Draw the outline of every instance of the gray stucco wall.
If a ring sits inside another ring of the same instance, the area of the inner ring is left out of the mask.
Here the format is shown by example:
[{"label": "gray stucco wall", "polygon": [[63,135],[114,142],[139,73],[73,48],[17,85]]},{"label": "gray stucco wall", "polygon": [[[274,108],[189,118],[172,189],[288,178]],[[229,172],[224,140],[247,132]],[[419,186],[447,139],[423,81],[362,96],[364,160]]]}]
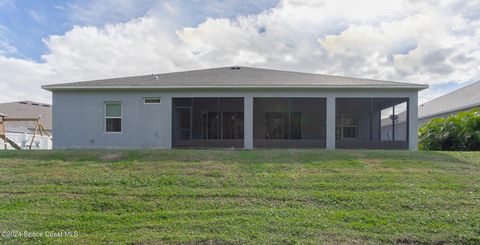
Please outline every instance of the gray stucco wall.
[{"label": "gray stucco wall", "polygon": [[[171,139],[170,135],[171,129],[171,99],[164,95],[160,104],[144,104],[143,97],[152,97],[159,96],[155,93],[141,92],[129,92],[129,93],[109,91],[104,91],[100,92],[53,92],[53,134],[54,138],[53,143],[53,148],[167,148],[171,143]],[[118,101],[122,102],[122,133],[109,133],[105,132],[105,122],[104,101]]]},{"label": "gray stucco wall", "polygon": [[[327,109],[326,144],[328,149],[335,149],[335,98],[377,98],[393,97],[410,99],[410,126],[413,132],[409,132],[409,149],[415,150],[417,146],[417,90],[343,89],[301,89],[291,90],[280,89],[208,90],[134,90],[126,91],[89,90],[67,91],[57,90],[53,92],[53,148],[171,148],[172,97],[244,97],[245,119],[244,131],[245,141],[245,148],[251,148],[253,144],[253,97],[309,97],[326,98]],[[122,133],[105,133],[104,101],[122,101]],[[144,104],[143,97],[161,97],[161,104]]]}]

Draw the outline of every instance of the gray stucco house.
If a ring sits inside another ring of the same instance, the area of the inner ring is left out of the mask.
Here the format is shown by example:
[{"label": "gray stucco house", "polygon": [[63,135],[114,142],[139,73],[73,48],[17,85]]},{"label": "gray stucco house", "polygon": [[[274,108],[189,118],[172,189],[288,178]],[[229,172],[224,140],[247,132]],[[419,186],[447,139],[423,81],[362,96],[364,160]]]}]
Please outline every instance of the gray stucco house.
[{"label": "gray stucco house", "polygon": [[[53,92],[53,148],[168,148],[185,147],[264,148],[287,147],[293,148],[306,147],[328,148],[404,149],[417,150],[417,115],[418,91],[427,88],[427,85],[345,77],[234,66],[229,67],[110,79],[48,85],[42,87]],[[400,113],[407,113],[407,122],[400,131],[396,124]],[[383,136],[381,128],[391,127],[391,133]]]}]

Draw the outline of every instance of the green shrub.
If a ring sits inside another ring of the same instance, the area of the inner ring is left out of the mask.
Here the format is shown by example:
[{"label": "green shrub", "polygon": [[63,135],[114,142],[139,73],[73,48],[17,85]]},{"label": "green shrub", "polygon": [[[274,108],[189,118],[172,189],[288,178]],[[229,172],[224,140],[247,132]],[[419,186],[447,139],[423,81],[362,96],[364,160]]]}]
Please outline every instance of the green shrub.
[{"label": "green shrub", "polygon": [[457,151],[476,151],[480,150],[480,109],[473,109],[469,111],[457,113],[446,118],[437,118],[430,121],[419,129],[419,150],[434,150]]}]

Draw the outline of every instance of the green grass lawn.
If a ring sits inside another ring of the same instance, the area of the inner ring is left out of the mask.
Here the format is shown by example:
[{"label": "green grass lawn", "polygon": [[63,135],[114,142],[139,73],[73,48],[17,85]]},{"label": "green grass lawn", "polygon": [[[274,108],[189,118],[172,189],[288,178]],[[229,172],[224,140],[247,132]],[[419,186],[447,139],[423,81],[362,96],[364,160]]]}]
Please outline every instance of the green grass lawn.
[{"label": "green grass lawn", "polygon": [[[0,242],[79,243],[125,242],[132,243],[297,243],[443,243],[452,244],[465,243],[480,244],[480,152],[336,151],[308,150],[265,150],[243,151],[221,150],[159,150],[143,151],[131,150],[127,151],[0,151],[0,229],[3,233]],[[78,236],[64,236],[60,238],[45,237],[45,232],[59,232],[63,231],[77,232]],[[26,238],[23,231],[37,232],[44,237]],[[23,235],[15,238],[8,237],[10,231],[19,231]]]}]

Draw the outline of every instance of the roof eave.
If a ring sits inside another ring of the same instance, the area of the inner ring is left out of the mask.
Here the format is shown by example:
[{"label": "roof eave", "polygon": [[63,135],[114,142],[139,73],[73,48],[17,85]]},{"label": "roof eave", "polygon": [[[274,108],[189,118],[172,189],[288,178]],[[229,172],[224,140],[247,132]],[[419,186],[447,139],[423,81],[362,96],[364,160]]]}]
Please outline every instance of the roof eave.
[{"label": "roof eave", "polygon": [[438,116],[444,114],[452,113],[457,111],[461,111],[468,110],[472,108],[475,108],[480,106],[480,103],[473,103],[475,104],[468,105],[450,109],[440,111],[432,113],[421,115],[418,116],[419,119],[424,119]]},{"label": "roof eave", "polygon": [[346,86],[341,85],[319,86],[315,85],[285,86],[219,86],[64,86],[46,85],[42,86],[42,88],[49,91],[60,90],[94,90],[123,89],[220,89],[231,88],[240,89],[244,88],[248,89],[257,88],[321,88],[331,89],[340,88],[363,89],[365,88],[380,89],[414,89],[421,90],[425,89],[429,87],[428,85],[416,84],[410,85],[403,85],[381,86],[376,85],[364,86],[352,86],[348,85]]}]

